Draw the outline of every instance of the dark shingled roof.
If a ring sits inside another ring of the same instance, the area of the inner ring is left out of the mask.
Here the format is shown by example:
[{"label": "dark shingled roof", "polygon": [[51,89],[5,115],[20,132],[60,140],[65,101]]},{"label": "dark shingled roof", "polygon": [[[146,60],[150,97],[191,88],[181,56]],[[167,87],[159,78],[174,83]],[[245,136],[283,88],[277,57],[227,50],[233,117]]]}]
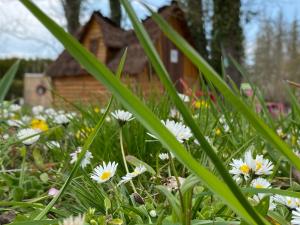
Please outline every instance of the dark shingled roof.
[{"label": "dark shingled roof", "polygon": [[[120,49],[114,58],[107,64],[110,69],[116,71],[123,53],[127,47],[127,57],[123,72],[133,75],[141,73],[145,67],[146,63],[148,63],[148,59],[135,34],[133,30],[126,31],[115,25],[110,19],[103,16],[98,12],[94,12],[88,23],[81,28],[76,36],[79,41],[81,42],[92,21],[95,19],[103,33],[104,42],[107,47],[111,47],[115,49]],[[65,49],[55,61],[50,66],[46,72],[48,76],[54,77],[83,75],[87,73],[73,58]],[[170,6],[166,6],[159,9],[159,14],[167,20],[171,15],[184,20],[184,14],[176,4],[171,4]],[[162,33],[157,25],[150,16],[142,22],[143,23],[150,36],[152,41],[155,43]]]}]

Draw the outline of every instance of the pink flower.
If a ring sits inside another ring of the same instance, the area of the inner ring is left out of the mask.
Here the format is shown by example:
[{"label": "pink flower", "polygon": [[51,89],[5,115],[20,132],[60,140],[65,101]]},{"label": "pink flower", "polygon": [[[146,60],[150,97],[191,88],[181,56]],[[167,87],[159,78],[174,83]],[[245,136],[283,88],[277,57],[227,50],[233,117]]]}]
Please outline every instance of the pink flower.
[{"label": "pink flower", "polygon": [[55,188],[50,188],[48,192],[48,195],[54,197],[59,193],[59,190]]}]

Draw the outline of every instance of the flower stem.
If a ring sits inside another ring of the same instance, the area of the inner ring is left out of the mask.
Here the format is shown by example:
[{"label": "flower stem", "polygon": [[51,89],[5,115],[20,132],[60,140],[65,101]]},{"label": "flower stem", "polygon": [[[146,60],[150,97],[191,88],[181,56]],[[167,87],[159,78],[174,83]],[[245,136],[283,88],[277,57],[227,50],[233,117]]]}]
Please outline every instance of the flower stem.
[{"label": "flower stem", "polygon": [[[128,174],[129,172],[125,156],[125,153],[123,143],[123,130],[121,126],[120,131],[120,145],[122,156],[123,161],[126,172]],[[137,191],[131,179],[130,181],[129,181],[131,185],[134,192],[137,193]]]}]

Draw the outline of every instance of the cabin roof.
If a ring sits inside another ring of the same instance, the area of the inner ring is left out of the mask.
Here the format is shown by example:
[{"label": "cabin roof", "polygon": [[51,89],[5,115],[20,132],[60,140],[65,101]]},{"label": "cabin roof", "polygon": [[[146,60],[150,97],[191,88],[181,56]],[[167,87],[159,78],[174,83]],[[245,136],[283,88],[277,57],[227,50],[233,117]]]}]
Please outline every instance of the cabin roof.
[{"label": "cabin roof", "polygon": [[[94,12],[89,20],[85,25],[81,27],[76,35],[77,39],[82,42],[84,37],[90,26],[90,25],[94,19],[102,30],[104,43],[108,47],[119,49],[119,51],[114,58],[107,62],[107,66],[114,71],[116,71],[125,49],[127,49],[127,57],[123,72],[133,75],[136,75],[142,72],[148,62],[148,59],[133,30],[126,31],[113,23],[109,18],[105,17],[99,12]],[[73,76],[88,74],[65,49],[50,66],[46,72],[47,75],[52,77]],[[171,4],[170,6],[166,6],[159,9],[158,12],[161,16],[167,19],[172,16],[176,16],[177,19],[184,20],[184,14],[177,4]],[[154,43],[159,39],[162,32],[152,18],[150,17],[142,21],[151,39]]]}]

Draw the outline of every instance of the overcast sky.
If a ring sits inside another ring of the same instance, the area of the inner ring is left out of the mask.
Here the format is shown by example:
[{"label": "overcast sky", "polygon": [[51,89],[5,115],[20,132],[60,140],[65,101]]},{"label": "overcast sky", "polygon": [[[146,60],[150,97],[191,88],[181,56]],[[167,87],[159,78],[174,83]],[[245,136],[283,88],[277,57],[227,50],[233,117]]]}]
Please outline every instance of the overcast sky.
[{"label": "overcast sky", "polygon": [[[54,58],[62,51],[62,47],[52,36],[27,10],[18,0],[0,0],[0,58],[4,58],[17,56],[29,58],[34,58],[38,57],[47,58]],[[260,13],[252,22],[245,25],[244,28],[246,39],[246,51],[250,56],[253,50],[255,38],[258,28],[259,20],[263,17],[275,18],[281,9],[287,22],[295,18],[299,20],[298,15],[300,11],[300,0],[243,0],[243,7],[249,9],[249,8]],[[66,22],[63,15],[63,11],[59,0],[35,0],[34,2],[45,12],[61,25],[65,26]],[[94,10],[100,10],[104,15],[109,16],[108,0],[87,0],[88,2],[84,7],[84,14],[82,17],[82,23],[86,22],[89,17]],[[170,0],[145,0],[155,7],[160,7],[170,2]],[[137,1],[132,4],[141,17],[146,17],[146,11]]]}]

